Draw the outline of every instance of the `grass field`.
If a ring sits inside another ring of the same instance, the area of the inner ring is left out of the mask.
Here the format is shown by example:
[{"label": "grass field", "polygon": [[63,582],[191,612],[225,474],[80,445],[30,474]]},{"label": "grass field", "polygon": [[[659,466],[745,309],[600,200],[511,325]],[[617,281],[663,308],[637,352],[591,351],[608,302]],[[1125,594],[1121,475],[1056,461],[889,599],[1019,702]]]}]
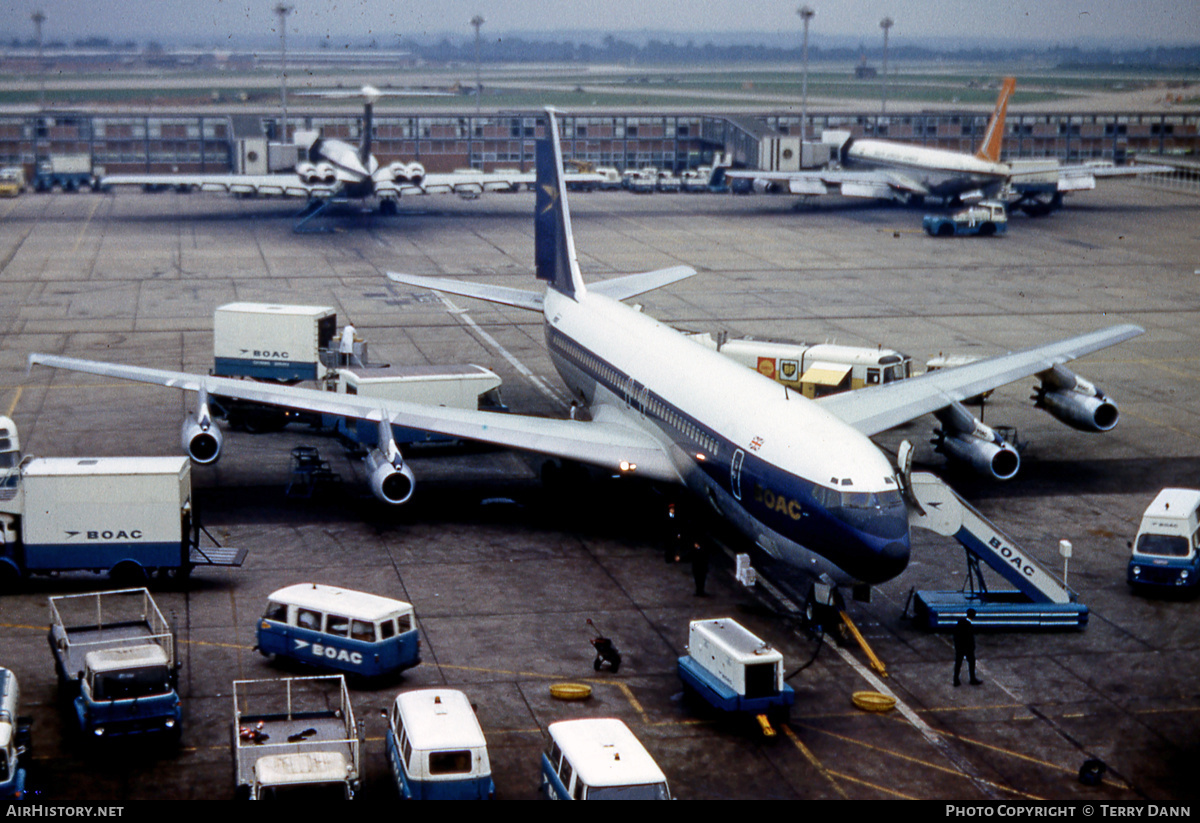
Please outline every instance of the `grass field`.
[{"label": "grass field", "polygon": [[[642,107],[686,109],[713,108],[777,110],[798,104],[803,91],[799,66],[700,68],[538,66],[485,66],[482,105],[490,110],[516,109],[554,105],[568,108],[631,109]],[[901,65],[889,72],[888,99],[898,105],[985,108],[995,100],[1000,77],[1011,74],[1019,79],[1012,105],[1069,100],[1095,94],[1177,86],[1196,79],[1180,73],[1139,70],[1092,72],[1073,70],[999,67],[995,73]],[[165,73],[105,73],[103,77],[57,74],[45,81],[45,101],[51,107],[193,107],[272,103],[278,99],[278,76],[272,72],[179,72]],[[461,67],[384,71],[293,71],[292,90],[353,87],[366,84],[395,89],[410,87],[453,89],[474,88],[472,68]],[[852,66],[820,66],[809,72],[808,95],[817,108],[824,101],[875,101],[881,96],[882,78],[855,80]],[[477,101],[472,93],[442,97],[400,97],[381,100],[379,110],[473,111]],[[0,106],[36,105],[43,94],[37,77],[0,74]],[[295,96],[289,103],[298,110],[318,105],[323,111],[341,104]],[[347,111],[358,108],[358,102],[348,102]]]}]

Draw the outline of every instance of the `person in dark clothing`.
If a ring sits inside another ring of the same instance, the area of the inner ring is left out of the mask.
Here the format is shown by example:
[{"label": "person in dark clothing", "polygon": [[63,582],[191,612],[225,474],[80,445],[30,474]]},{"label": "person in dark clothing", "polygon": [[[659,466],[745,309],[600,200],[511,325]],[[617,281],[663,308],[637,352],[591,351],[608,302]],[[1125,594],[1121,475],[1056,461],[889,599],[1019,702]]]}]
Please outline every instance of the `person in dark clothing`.
[{"label": "person in dark clothing", "polygon": [[705,586],[709,567],[708,549],[700,542],[695,542],[691,554],[691,564],[695,587],[695,596],[706,596]]},{"label": "person in dark clothing", "polygon": [[975,609],[968,609],[966,616],[958,621],[954,630],[955,660],[953,685],[957,687],[961,685],[960,676],[961,668],[964,658],[968,663],[968,667],[971,685],[979,685],[983,682],[976,677],[975,638],[974,626],[972,620],[976,615]]}]

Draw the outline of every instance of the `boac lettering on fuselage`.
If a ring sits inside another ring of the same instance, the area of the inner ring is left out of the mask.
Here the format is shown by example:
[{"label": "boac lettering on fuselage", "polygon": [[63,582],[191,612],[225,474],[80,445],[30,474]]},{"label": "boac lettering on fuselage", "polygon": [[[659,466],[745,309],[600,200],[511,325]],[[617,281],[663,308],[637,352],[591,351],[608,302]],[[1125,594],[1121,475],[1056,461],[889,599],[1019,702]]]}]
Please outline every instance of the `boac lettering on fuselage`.
[{"label": "boac lettering on fuselage", "polygon": [[754,500],[770,510],[784,515],[794,520],[799,520],[803,513],[802,505],[796,500],[774,492],[755,483],[754,490]]}]

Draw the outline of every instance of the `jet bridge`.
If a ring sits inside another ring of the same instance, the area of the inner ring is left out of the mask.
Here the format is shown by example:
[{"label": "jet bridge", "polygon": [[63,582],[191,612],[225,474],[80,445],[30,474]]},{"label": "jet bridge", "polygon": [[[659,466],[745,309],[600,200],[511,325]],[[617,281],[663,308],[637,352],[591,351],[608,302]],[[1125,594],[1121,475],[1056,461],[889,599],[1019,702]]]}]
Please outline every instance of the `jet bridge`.
[{"label": "jet bridge", "polygon": [[[917,591],[909,598],[917,624],[931,630],[952,629],[971,607],[977,613],[972,622],[979,627],[1010,628],[1083,628],[1088,622],[1088,606],[1077,602],[1075,594],[934,474],[919,471],[905,478],[911,501],[909,523],[955,539],[967,549],[968,579],[963,590],[955,592]],[[1016,589],[990,589],[984,578],[981,563],[990,567]]]}]

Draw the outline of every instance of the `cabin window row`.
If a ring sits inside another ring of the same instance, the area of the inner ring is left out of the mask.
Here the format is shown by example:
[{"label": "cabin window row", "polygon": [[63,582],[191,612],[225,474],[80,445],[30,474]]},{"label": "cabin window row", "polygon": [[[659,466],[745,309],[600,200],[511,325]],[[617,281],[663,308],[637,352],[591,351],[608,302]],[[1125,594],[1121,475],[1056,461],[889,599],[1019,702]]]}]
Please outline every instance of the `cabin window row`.
[{"label": "cabin window row", "polygon": [[362,642],[374,642],[386,640],[413,629],[413,616],[408,614],[373,622],[296,606],[293,618],[289,619],[289,605],[279,603],[269,603],[264,619],[292,625],[304,629]]},{"label": "cabin window row", "polygon": [[[659,418],[712,456],[716,456],[719,444],[717,440],[673,410],[654,395],[650,395],[648,399],[641,403],[643,414]],[[619,373],[587,351],[578,346],[568,338],[560,337],[558,341],[560,350],[571,360],[588,372],[600,377],[614,388],[623,377]]]}]

